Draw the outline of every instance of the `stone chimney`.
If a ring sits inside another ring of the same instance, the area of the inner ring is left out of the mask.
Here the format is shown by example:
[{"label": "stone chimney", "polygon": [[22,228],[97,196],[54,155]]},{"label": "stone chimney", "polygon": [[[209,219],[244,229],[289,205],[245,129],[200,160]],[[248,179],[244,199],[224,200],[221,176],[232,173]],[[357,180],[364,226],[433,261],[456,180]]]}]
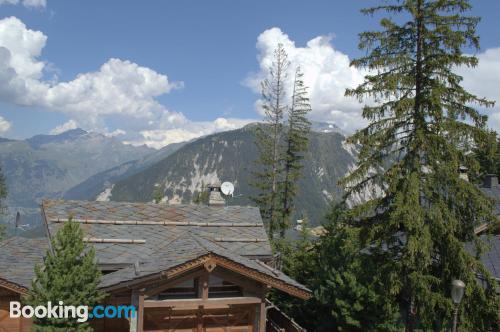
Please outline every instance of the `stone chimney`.
[{"label": "stone chimney", "polygon": [[459,178],[460,178],[466,181],[469,181],[468,174],[468,168],[464,166],[460,166],[459,169]]},{"label": "stone chimney", "polygon": [[487,174],[486,176],[485,174],[483,185],[486,188],[496,188],[498,185],[498,179],[496,174]]},{"label": "stone chimney", "polygon": [[225,200],[222,196],[221,192],[221,188],[220,184],[215,184],[210,186],[209,187],[209,201],[208,205],[211,206],[225,206]]}]

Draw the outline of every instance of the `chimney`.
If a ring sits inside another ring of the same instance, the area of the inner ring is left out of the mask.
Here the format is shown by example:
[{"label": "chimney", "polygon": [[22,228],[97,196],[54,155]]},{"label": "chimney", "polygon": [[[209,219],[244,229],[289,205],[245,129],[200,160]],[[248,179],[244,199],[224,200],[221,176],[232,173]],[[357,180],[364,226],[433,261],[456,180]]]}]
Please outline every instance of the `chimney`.
[{"label": "chimney", "polygon": [[459,178],[460,178],[468,182],[469,181],[468,174],[468,168],[464,166],[460,166],[459,169]]},{"label": "chimney", "polygon": [[221,194],[221,188],[220,184],[217,184],[209,186],[209,206],[225,206],[225,201]]},{"label": "chimney", "polygon": [[484,178],[483,186],[486,188],[496,188],[498,185],[498,179],[496,174],[486,174]]}]

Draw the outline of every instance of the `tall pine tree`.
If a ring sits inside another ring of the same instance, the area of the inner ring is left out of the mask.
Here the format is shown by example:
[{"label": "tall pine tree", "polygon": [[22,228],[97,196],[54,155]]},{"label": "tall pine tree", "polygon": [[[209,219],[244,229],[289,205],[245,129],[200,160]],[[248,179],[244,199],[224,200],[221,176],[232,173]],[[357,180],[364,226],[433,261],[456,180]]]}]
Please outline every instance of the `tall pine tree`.
[{"label": "tall pine tree", "polygon": [[262,98],[263,102],[262,107],[266,116],[266,125],[257,128],[256,137],[256,142],[260,155],[257,165],[258,169],[254,174],[255,179],[254,185],[259,191],[259,195],[253,199],[259,205],[264,222],[267,224],[270,238],[272,239],[279,226],[280,206],[279,183],[282,172],[281,158],[283,149],[283,119],[288,106],[285,99],[286,93],[286,88],[287,72],[289,65],[288,57],[282,44],[278,44],[278,46],[274,53],[274,60],[269,71],[269,77],[262,82]]},{"label": "tall pine tree", "polygon": [[[69,219],[51,240],[51,248],[47,253],[42,266],[35,266],[35,279],[32,284],[32,288],[26,300],[31,305],[46,305],[49,300],[56,305],[60,300],[66,305],[78,306],[83,305],[94,306],[104,295],[97,289],[101,274],[96,263],[95,250],[86,246],[83,240],[83,232],[78,223],[74,222]],[[52,318],[48,319],[35,319],[35,331],[45,332],[68,331],[92,331],[87,322],[81,324],[75,319]]]},{"label": "tall pine tree", "polygon": [[303,76],[300,67],[297,67],[294,79],[292,98],[291,105],[288,112],[288,119],[286,131],[286,146],[284,154],[283,168],[284,178],[281,184],[281,198],[282,202],[280,224],[280,237],[284,238],[285,232],[290,226],[294,199],[297,194],[298,182],[302,176],[303,162],[304,156],[307,151],[311,124],[307,118],[308,113],[311,111],[307,89],[304,85]]},{"label": "tall pine tree", "polygon": [[[346,187],[346,197],[377,187],[382,189],[382,194],[352,208],[351,225],[360,228],[361,243],[370,248],[371,256],[378,264],[376,275],[378,285],[377,295],[385,297],[387,303],[400,303],[404,312],[406,331],[418,328],[442,332],[448,328],[453,309],[450,293],[450,283],[455,277],[463,280],[467,286],[460,310],[460,327],[462,331],[488,331],[500,311],[498,300],[495,295],[495,283],[478,259],[464,248],[464,241],[475,241],[480,252],[483,246],[473,229],[481,223],[494,220],[490,202],[475,185],[460,178],[458,172],[459,166],[465,166],[472,172],[478,171],[478,164],[470,150],[485,140],[485,117],[470,105],[475,103],[481,106],[492,106],[491,102],[470,93],[461,86],[462,78],[453,71],[460,66],[476,66],[477,58],[461,53],[464,47],[478,48],[480,42],[474,30],[479,19],[464,15],[470,6],[467,0],[391,0],[378,7],[362,10],[367,14],[387,13],[388,17],[381,19],[381,30],[360,33],[360,48],[366,50],[367,55],[353,61],[352,65],[370,71],[363,84],[345,94],[361,98],[370,97],[373,103],[363,108],[363,116],[370,124],[351,138],[352,142],[361,144],[357,169],[341,181]],[[486,288],[477,283],[477,273],[484,275]]]}]

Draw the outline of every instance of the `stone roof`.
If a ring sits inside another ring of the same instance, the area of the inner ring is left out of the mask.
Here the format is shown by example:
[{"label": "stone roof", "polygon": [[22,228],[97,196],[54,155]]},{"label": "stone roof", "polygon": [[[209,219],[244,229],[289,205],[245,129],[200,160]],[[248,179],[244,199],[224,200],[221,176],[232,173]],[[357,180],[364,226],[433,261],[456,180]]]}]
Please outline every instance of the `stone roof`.
[{"label": "stone roof", "polygon": [[271,259],[272,252],[258,207],[230,206],[226,207],[197,205],[171,205],[144,203],[46,200],[41,204],[49,235],[53,236],[68,218],[80,223],[87,239],[95,247],[97,259],[102,268],[119,266],[119,270],[103,275],[100,287],[105,288],[131,281],[166,271],[206,255],[213,255],[224,258],[267,277],[305,292],[309,290],[284,274],[264,265],[258,259]]},{"label": "stone roof", "polygon": [[62,225],[62,221],[66,220],[71,216],[75,220],[82,222],[82,227],[88,237],[97,238],[128,239],[145,240],[144,244],[102,243],[94,243],[99,264],[123,264],[132,263],[138,260],[146,260],[155,252],[187,230],[192,234],[217,243],[227,250],[243,256],[269,258],[272,253],[258,208],[254,207],[231,206],[225,207],[212,207],[200,205],[171,205],[143,203],[77,201],[45,200],[42,204],[43,209],[50,233],[55,233]]},{"label": "stone roof", "polygon": [[187,262],[192,261],[204,255],[212,254],[224,258],[272,278],[283,282],[304,291],[309,292],[307,288],[287,276],[281,272],[266,266],[254,260],[233,253],[220,246],[220,245],[204,239],[196,235],[187,232],[175,239],[162,249],[152,255],[148,261],[142,261],[137,267],[131,266],[103,276],[101,287],[105,288],[111,286],[136,279],[139,279],[177,267]]},{"label": "stone roof", "polygon": [[30,288],[34,275],[34,266],[37,264],[42,263],[44,255],[48,248],[48,242],[46,238],[42,238],[34,239],[18,237],[11,237],[0,242],[0,278],[24,288]]}]

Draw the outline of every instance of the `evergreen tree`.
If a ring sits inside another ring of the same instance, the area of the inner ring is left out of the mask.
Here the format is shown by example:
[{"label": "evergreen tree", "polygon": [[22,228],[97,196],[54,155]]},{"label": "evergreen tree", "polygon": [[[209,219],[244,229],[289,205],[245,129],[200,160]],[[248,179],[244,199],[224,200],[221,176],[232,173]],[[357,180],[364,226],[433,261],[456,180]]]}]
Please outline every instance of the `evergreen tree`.
[{"label": "evergreen tree", "polygon": [[282,172],[283,131],[283,121],[284,115],[287,109],[287,104],[285,100],[285,87],[289,63],[287,55],[282,44],[278,44],[278,46],[274,53],[274,60],[269,71],[269,77],[262,82],[262,98],[263,102],[262,107],[266,116],[266,125],[258,127],[256,133],[256,142],[260,155],[257,165],[258,169],[253,173],[256,180],[253,184],[259,191],[258,196],[253,198],[255,202],[259,205],[264,222],[267,224],[270,238],[272,239],[279,226],[280,195],[278,186]]},{"label": "evergreen tree", "polygon": [[[35,279],[32,284],[32,288],[26,300],[31,305],[46,305],[48,300],[57,305],[59,301],[63,301],[64,305],[72,305],[76,306],[83,305],[93,306],[105,296],[97,289],[101,274],[96,263],[94,249],[86,247],[83,240],[83,232],[78,223],[72,222],[70,218],[57,233],[51,242],[51,248],[47,252],[42,266],[38,265],[35,268]],[[81,324],[75,319],[56,319],[35,319],[35,330],[40,332],[92,331],[87,322]]]},{"label": "evergreen tree", "polygon": [[209,203],[209,197],[210,195],[207,187],[204,182],[202,182],[201,191],[202,192],[195,191],[193,195],[192,203],[194,204],[201,205],[208,205]]},{"label": "evergreen tree", "polygon": [[[478,165],[470,151],[473,145],[480,145],[486,138],[485,126],[486,118],[470,105],[492,106],[491,102],[467,92],[460,84],[462,79],[453,70],[460,66],[476,66],[477,58],[462,53],[462,48],[468,46],[478,48],[475,26],[480,19],[464,15],[470,6],[467,0],[394,0],[377,7],[363,10],[367,15],[386,11],[390,17],[380,19],[382,30],[360,33],[360,48],[367,50],[367,55],[353,61],[351,65],[370,70],[364,82],[356,88],[346,92],[348,96],[371,97],[374,103],[363,108],[363,117],[371,123],[353,136],[351,142],[361,144],[357,169],[343,179],[347,198],[378,186],[383,193],[350,209],[350,224],[359,228],[361,245],[369,247],[371,258],[379,264],[375,272],[375,282],[381,286],[374,289],[391,306],[399,302],[405,312],[406,331],[411,331],[416,327],[427,330],[442,331],[448,329],[453,309],[450,293],[450,283],[455,277],[463,280],[467,286],[460,310],[460,330],[465,331],[488,331],[500,312],[498,300],[495,294],[495,282],[477,258],[466,251],[462,242],[474,240],[480,252],[483,245],[473,230],[477,225],[494,220],[490,202],[475,185],[460,178],[457,169],[463,165],[473,172],[477,171]],[[477,272],[485,277],[485,288],[477,282]]]},{"label": "evergreen tree", "polygon": [[281,184],[282,200],[280,230],[280,237],[284,238],[286,229],[290,228],[290,220],[293,210],[293,202],[296,195],[298,187],[297,183],[302,176],[302,172],[304,155],[308,147],[310,127],[311,125],[306,115],[311,111],[307,90],[303,81],[303,74],[298,66],[295,73],[291,106],[289,107],[286,137],[286,149],[284,155],[284,179]]},{"label": "evergreen tree", "polygon": [[479,172],[480,179],[478,181],[482,180],[483,177],[487,174],[495,174],[500,177],[500,146],[496,131],[490,131],[487,136],[487,139],[480,145],[476,147],[474,151],[476,159],[478,160],[480,169]]},{"label": "evergreen tree", "polygon": [[158,204],[161,202],[164,197],[164,188],[160,184],[156,184],[155,187],[153,194],[153,198],[155,203]]},{"label": "evergreen tree", "polygon": [[[4,205],[4,201],[7,196],[7,188],[4,175],[3,174],[1,166],[0,169],[0,217],[4,212],[5,208]],[[0,241],[4,235],[5,229],[4,225],[0,225]]]},{"label": "evergreen tree", "polygon": [[349,213],[344,204],[340,203],[333,207],[325,225],[326,234],[321,237],[316,247],[315,268],[315,274],[322,277],[315,279],[312,285],[317,303],[318,315],[313,330],[318,331],[349,331],[356,332],[373,331],[388,332],[401,330],[398,306],[385,301],[385,297],[378,294],[376,290],[379,286],[375,277],[375,272],[379,268],[369,253],[363,247],[359,240],[360,228],[348,226]]}]

